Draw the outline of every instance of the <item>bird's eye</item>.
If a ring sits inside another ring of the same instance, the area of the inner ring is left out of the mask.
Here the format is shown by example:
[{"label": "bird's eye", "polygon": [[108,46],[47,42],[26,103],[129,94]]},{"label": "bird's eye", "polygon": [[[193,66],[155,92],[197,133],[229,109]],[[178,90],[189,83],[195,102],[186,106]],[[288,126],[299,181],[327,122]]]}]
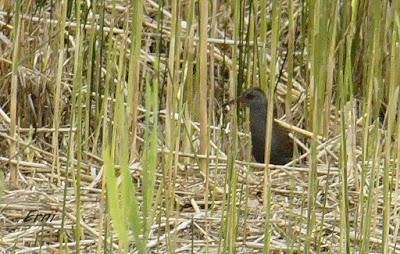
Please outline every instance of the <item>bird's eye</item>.
[{"label": "bird's eye", "polygon": [[250,99],[254,98],[254,95],[250,93],[246,95],[246,98]]}]

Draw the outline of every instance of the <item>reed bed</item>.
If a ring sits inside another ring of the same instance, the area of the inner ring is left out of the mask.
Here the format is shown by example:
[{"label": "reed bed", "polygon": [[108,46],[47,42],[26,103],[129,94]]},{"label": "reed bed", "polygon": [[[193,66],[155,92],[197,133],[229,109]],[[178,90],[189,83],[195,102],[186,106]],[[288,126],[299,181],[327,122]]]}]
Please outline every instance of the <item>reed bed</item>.
[{"label": "reed bed", "polygon": [[[400,116],[399,112],[400,64],[400,1],[283,0],[222,1],[214,0],[157,1],[149,0],[121,1],[51,1],[16,0],[0,2],[0,185],[0,253],[7,253],[383,253],[400,253]],[[235,98],[244,88],[258,86],[266,91],[269,99],[268,126],[274,121],[289,129],[295,144],[294,160],[285,166],[253,163],[250,152],[249,125],[247,111],[235,105],[226,108],[223,103]]]}]

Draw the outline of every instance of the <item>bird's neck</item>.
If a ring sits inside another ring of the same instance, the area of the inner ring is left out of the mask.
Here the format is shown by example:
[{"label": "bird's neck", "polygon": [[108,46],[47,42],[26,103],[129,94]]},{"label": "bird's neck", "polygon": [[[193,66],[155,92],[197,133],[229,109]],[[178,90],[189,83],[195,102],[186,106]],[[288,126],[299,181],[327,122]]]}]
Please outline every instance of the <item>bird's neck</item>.
[{"label": "bird's neck", "polygon": [[256,105],[252,107],[250,107],[250,125],[253,137],[254,136],[258,136],[266,138],[265,137],[265,131],[266,111],[266,107],[265,103],[260,105]]}]

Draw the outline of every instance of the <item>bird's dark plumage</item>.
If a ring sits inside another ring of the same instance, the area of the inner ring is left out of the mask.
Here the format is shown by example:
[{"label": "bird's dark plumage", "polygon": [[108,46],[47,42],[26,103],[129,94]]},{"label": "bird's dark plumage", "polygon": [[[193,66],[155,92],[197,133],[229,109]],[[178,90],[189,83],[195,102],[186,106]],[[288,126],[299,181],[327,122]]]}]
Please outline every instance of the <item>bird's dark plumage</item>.
[{"label": "bird's dark plumage", "polygon": [[[250,124],[252,144],[252,153],[256,161],[260,163],[264,163],[265,142],[266,128],[266,123],[267,101],[265,94],[260,88],[250,88],[242,93],[237,99],[238,103],[244,104],[250,108]],[[272,130],[270,161],[271,164],[282,165],[287,163],[292,160],[293,150],[293,144],[286,129],[282,127],[273,121]]]}]

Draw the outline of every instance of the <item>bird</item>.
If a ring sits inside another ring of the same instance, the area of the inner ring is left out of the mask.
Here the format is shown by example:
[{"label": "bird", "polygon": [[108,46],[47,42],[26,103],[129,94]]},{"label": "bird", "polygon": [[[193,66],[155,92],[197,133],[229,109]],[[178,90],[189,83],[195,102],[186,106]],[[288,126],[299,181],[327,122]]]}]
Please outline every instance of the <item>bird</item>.
[{"label": "bird", "polygon": [[[236,100],[237,103],[242,104],[248,107],[250,111],[250,126],[252,146],[252,155],[258,163],[264,163],[265,147],[266,125],[267,101],[266,95],[262,89],[255,87],[245,90]],[[270,163],[276,165],[283,165],[292,160],[293,154],[293,140],[289,137],[287,129],[286,129],[275,122],[273,122],[272,127],[270,155]]]}]

